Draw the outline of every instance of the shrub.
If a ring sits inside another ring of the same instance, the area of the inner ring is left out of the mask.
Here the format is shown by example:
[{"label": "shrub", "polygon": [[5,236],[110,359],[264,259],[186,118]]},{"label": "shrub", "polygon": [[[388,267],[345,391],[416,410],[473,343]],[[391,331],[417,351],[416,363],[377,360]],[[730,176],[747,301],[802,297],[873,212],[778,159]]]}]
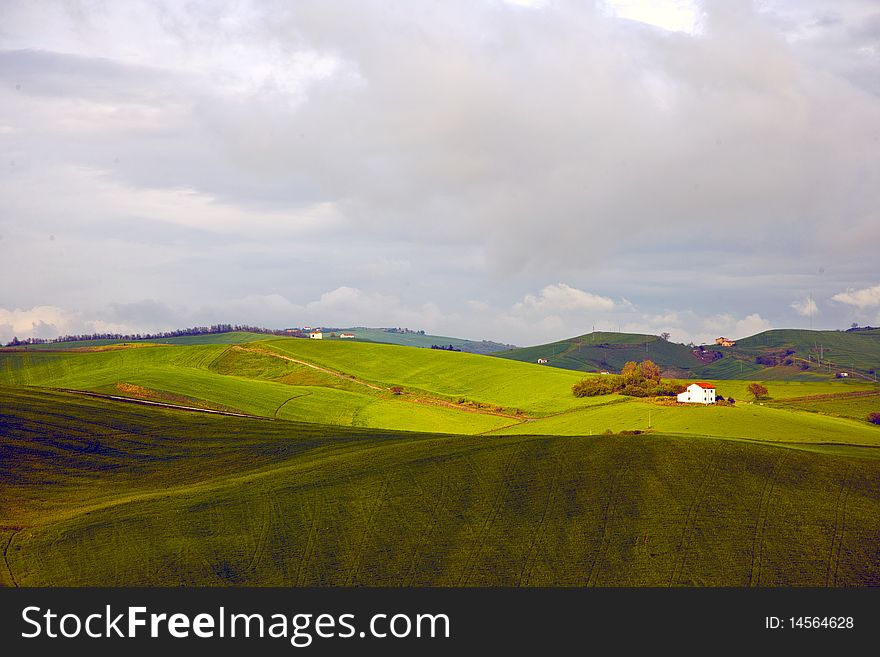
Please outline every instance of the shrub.
[{"label": "shrub", "polygon": [[873,412],[868,415],[867,420],[872,423],[875,424],[880,425],[880,412]]},{"label": "shrub", "polygon": [[758,383],[751,383],[747,388],[748,392],[753,395],[756,400],[767,397],[768,393],[768,389],[764,386]]},{"label": "shrub", "polygon": [[589,378],[576,383],[572,387],[572,391],[575,397],[586,397],[611,394],[621,389],[621,377],[614,375],[605,375],[605,376]]},{"label": "shrub", "polygon": [[403,388],[399,386],[395,386],[391,388],[391,392],[395,395],[399,395],[403,393]]}]

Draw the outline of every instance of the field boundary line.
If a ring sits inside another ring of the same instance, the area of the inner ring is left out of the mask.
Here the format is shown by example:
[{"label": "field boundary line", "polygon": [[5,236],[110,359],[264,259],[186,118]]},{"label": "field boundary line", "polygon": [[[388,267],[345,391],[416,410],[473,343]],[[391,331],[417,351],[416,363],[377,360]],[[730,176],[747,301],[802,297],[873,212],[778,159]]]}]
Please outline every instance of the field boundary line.
[{"label": "field boundary line", "polygon": [[[540,547],[543,537],[542,531],[548,515],[557,495],[560,484],[561,461],[559,456],[554,456],[554,472],[549,491],[539,523],[533,534],[532,542],[528,553],[519,577],[518,586],[528,586],[538,559],[538,548]],[[569,443],[563,443],[563,451],[567,451],[565,448]]]},{"label": "field boundary line", "polygon": [[508,489],[507,482],[514,467],[514,463],[522,450],[521,445],[517,445],[513,450],[502,471],[498,489],[488,513],[476,536],[475,544],[469,552],[464,567],[460,576],[458,586],[466,586],[476,567],[477,559],[482,551],[487,535],[494,524],[508,495]]},{"label": "field boundary line", "polygon": [[82,390],[62,388],[52,388],[56,391],[127,403],[156,406],[170,409],[197,412],[235,417],[241,417],[253,419],[268,420],[268,417],[244,413],[240,413],[229,411],[222,411],[169,403],[134,398]]},{"label": "field boundary line", "polygon": [[[311,501],[312,510],[306,542],[302,557],[298,562],[294,586],[303,586],[304,579],[307,575],[307,568],[312,559],[315,544],[317,541],[319,510],[321,505],[319,502],[319,496],[323,497],[323,489],[319,487],[314,491],[314,495]],[[301,508],[305,514],[306,508],[306,504],[304,499],[300,501]]]},{"label": "field boundary line", "polygon": [[764,535],[770,510],[770,503],[777,478],[788,455],[783,453],[775,462],[772,472],[765,482],[763,489],[753,536],[751,567],[748,582],[749,587],[760,586],[761,571],[763,564],[763,549]]},{"label": "field boundary line", "polygon": [[609,495],[604,514],[600,542],[594,554],[586,586],[595,587],[613,534],[616,523],[617,514],[615,504],[620,491],[620,480],[629,473],[630,464],[628,463],[623,469],[614,473],[609,488]]},{"label": "field boundary line", "polygon": [[8,551],[16,534],[22,530],[21,526],[16,528],[10,528],[12,532],[7,540],[2,552],[5,566],[9,574],[10,579],[14,587],[20,587],[16,579],[8,559]]},{"label": "field boundary line", "polygon": [[[432,507],[431,518],[422,532],[412,554],[406,580],[406,587],[413,586],[413,582],[416,572],[416,562],[420,552],[427,541],[433,533],[436,526],[438,518],[442,509],[445,504],[449,485],[449,477],[448,472],[444,469],[440,482],[440,490]],[[422,493],[425,497],[429,497],[429,493],[421,485]]]},{"label": "field boundary line", "polygon": [[374,537],[376,525],[380,512],[386,501],[387,495],[390,489],[390,478],[386,475],[370,511],[365,525],[363,537],[359,549],[355,555],[355,559],[346,578],[346,586],[352,586],[360,569],[364,554],[366,551],[370,541]]},{"label": "field boundary line", "polygon": [[840,562],[840,557],[845,530],[846,514],[846,508],[849,494],[851,489],[850,480],[853,467],[850,463],[845,472],[841,487],[836,499],[834,525],[826,573],[825,587],[836,586]]},{"label": "field boundary line", "polygon": [[717,455],[708,466],[688,509],[683,526],[678,548],[680,555],[670,577],[669,586],[673,586],[677,584],[685,565],[689,546],[695,527],[698,507],[702,504],[708,485],[717,470]]},{"label": "field boundary line", "polygon": [[295,395],[287,399],[280,404],[275,410],[272,417],[274,419],[278,419],[278,414],[281,409],[288,403],[296,399],[314,394],[310,391],[301,394]]}]

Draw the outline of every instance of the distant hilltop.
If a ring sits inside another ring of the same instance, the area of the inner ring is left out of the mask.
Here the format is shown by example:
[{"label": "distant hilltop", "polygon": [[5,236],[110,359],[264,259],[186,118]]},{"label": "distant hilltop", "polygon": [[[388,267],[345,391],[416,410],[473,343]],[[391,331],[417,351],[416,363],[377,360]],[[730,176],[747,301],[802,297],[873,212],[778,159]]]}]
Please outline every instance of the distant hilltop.
[{"label": "distant hilltop", "polygon": [[746,378],[794,380],[811,380],[819,378],[850,377],[875,380],[880,369],[880,328],[866,327],[853,327],[844,331],[817,331],[794,329],[775,329],[737,340],[720,337],[711,345],[678,344],[653,335],[609,332],[594,332],[542,345],[496,352],[494,356],[566,369],[589,372],[619,372],[626,362],[650,359],[659,365],[667,376],[679,378],[739,379]]}]

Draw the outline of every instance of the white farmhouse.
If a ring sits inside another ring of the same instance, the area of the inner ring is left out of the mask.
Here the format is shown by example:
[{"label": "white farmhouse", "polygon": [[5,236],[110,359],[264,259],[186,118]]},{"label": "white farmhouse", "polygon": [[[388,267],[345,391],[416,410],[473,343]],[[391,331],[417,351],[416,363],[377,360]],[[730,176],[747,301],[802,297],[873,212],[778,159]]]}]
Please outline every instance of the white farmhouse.
[{"label": "white farmhouse", "polygon": [[538,358],[537,361],[538,364],[546,364],[548,363],[548,359],[546,358]]},{"label": "white farmhouse", "polygon": [[347,332],[342,332],[339,337],[342,339],[351,339],[355,338],[355,334]]},{"label": "white farmhouse", "polygon": [[689,385],[684,392],[677,394],[677,401],[683,403],[691,403],[714,404],[716,396],[716,389],[714,385],[702,382],[697,382]]},{"label": "white farmhouse", "polygon": [[323,339],[323,332],[321,331],[312,331],[309,335],[310,340],[311,339],[315,339],[319,340]]}]

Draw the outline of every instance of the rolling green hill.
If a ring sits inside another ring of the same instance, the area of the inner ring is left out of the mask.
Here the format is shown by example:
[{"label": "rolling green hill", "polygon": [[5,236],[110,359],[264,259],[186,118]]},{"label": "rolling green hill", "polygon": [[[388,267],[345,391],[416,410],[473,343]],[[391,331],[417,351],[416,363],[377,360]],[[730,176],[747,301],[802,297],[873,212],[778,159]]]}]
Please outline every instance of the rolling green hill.
[{"label": "rolling green hill", "polygon": [[[511,345],[502,344],[486,340],[478,341],[446,336],[426,335],[413,332],[409,333],[399,332],[381,328],[353,327],[335,332],[350,332],[355,336],[352,341],[372,342],[425,348],[429,348],[433,345],[442,346],[447,346],[451,345],[455,348],[468,353],[487,354],[510,349]],[[329,339],[340,339],[330,337]]]},{"label": "rolling green hill", "polygon": [[790,329],[781,329],[763,332],[738,341],[734,349],[737,355],[748,357],[777,354],[781,357],[790,351],[790,356],[800,361],[809,358],[814,363],[821,362],[825,367],[813,367],[819,371],[828,371],[829,365],[831,372],[855,370],[873,373],[880,370],[880,329],[852,331],[814,331]]},{"label": "rolling green hill", "polygon": [[688,373],[698,371],[703,364],[693,354],[691,348],[681,344],[665,341],[656,336],[636,334],[605,332],[596,332],[548,344],[497,352],[491,355],[502,358],[534,363],[540,358],[548,359],[548,366],[580,371],[597,372],[604,370],[618,372],[627,361],[653,360],[665,370],[675,372],[678,376],[687,377]]},{"label": "rolling green hill", "polygon": [[[148,344],[190,345],[205,344],[238,344],[273,338],[274,336],[266,334],[240,331],[227,332],[165,338],[153,338],[141,340],[102,339],[94,340],[83,340],[25,345],[13,348],[17,350],[35,351],[47,351],[77,349],[85,349],[115,345]],[[0,347],[0,353],[5,349],[13,349]]]},{"label": "rolling green hill", "polygon": [[[776,440],[781,427],[770,408],[747,404],[746,381],[719,381],[718,394],[740,400],[737,408],[712,408],[702,414],[696,409],[677,406],[667,407],[614,395],[578,399],[571,394],[571,385],[584,377],[582,373],[478,355],[377,344],[278,338],[240,345],[159,345],[79,351],[0,352],[0,383],[81,390],[160,403],[331,425],[461,434],[481,434],[495,432],[575,435],[648,428],[648,409],[654,408],[651,427],[666,432]],[[864,423],[828,418],[810,412],[786,415],[788,428],[812,440],[851,434],[851,441],[869,445],[879,434]],[[813,382],[783,381],[768,383],[771,401],[878,389],[872,384],[847,380],[822,380]]]},{"label": "rolling green hill", "polygon": [[[815,381],[830,378],[841,371],[851,371],[861,378],[871,380],[880,368],[880,329],[861,331],[815,331],[779,329],[764,332],[738,341],[735,347],[727,348],[708,345],[706,351],[721,354],[719,359],[706,358],[702,360],[688,346],[664,341],[656,336],[620,333],[596,332],[548,344],[493,353],[496,357],[535,363],[538,358],[547,358],[548,366],[587,372],[606,370],[617,372],[628,361],[653,360],[672,376],[683,378],[783,380]],[[757,363],[759,356],[766,362]]]},{"label": "rolling green hill", "polygon": [[760,586],[880,586],[880,496],[877,448],[778,445],[677,436],[518,436],[483,438],[383,432],[266,419],[231,417],[139,406],[32,388],[0,386],[0,541],[5,546],[0,583],[21,586],[56,585],[385,585],[670,586],[693,585]]}]

